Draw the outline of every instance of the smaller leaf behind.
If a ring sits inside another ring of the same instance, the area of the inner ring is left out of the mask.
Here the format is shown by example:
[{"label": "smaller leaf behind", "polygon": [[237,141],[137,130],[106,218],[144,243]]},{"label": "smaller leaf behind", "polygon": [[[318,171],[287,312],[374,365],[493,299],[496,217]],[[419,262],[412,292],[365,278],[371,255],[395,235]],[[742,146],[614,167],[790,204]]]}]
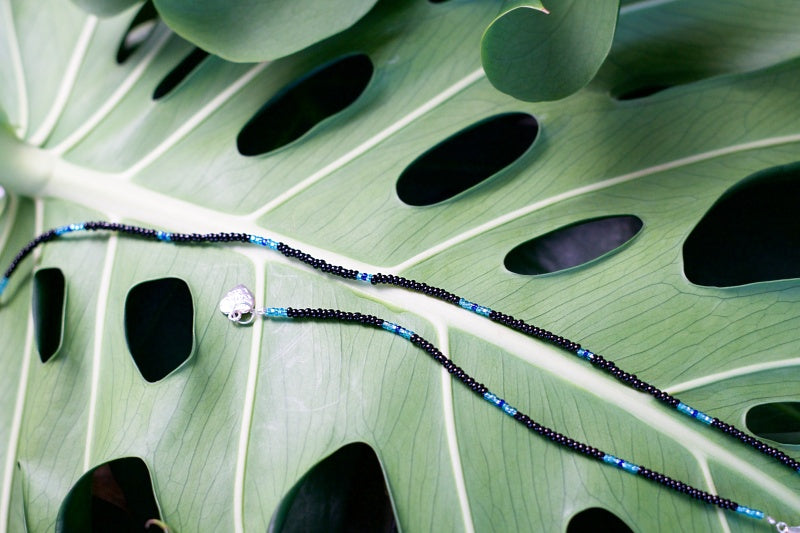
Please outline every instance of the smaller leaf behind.
[{"label": "smaller leaf behind", "polygon": [[179,35],[207,51],[230,61],[239,62],[256,62],[276,59],[294,53],[350,27],[371,9],[377,0],[329,0],[322,2],[311,0],[295,0],[291,2],[276,0],[153,0],[158,12],[167,25]]},{"label": "smaller leaf behind", "polygon": [[616,26],[619,4],[619,0],[562,0],[547,8],[536,0],[508,2],[500,15],[488,26],[482,38],[481,49],[482,64],[489,80],[500,91],[525,101],[549,101],[564,98],[584,87],[596,74],[610,49]]}]

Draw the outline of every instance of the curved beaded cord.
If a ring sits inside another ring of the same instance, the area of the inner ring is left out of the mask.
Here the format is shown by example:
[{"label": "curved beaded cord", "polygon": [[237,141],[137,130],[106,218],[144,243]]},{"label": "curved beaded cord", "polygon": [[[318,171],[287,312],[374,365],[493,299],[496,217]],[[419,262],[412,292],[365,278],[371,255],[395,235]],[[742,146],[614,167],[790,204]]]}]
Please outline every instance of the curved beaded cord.
[{"label": "curved beaded cord", "polygon": [[[239,242],[250,243],[277,251],[290,258],[294,258],[314,268],[343,278],[377,285],[382,284],[392,285],[428,295],[456,305],[532,337],[549,342],[578,356],[632,388],[650,394],[660,401],[701,422],[717,429],[771,457],[800,474],[800,463],[784,453],[728,424],[699,411],[654,386],[619,368],[610,360],[583,348],[579,344],[513,317],[469,301],[443,289],[399,276],[361,272],[333,264],[271,239],[247,233],[221,233],[198,234],[175,233],[116,223],[94,221],[63,226],[46,231],[35,238],[19,251],[0,280],[0,297],[20,262],[40,244],[73,232],[105,230],[118,232],[158,241],[180,243],[198,243]],[[406,329],[371,316],[332,310],[291,310],[292,313],[308,311],[308,315],[294,315],[284,308],[268,308],[263,312],[266,317],[302,318],[308,316],[314,318],[333,318],[341,320],[363,320],[348,317],[370,317],[367,323],[388,329],[419,345],[473,390],[537,433],[565,446],[635,474],[644,476],[690,496],[757,519],[764,519],[764,513],[705,492],[658,473],[614,457],[589,446],[572,440],[537,423],[507,404],[465,373],[428,342]],[[780,531],[790,533],[800,533],[800,527],[793,528],[770,517],[765,518]]]}]

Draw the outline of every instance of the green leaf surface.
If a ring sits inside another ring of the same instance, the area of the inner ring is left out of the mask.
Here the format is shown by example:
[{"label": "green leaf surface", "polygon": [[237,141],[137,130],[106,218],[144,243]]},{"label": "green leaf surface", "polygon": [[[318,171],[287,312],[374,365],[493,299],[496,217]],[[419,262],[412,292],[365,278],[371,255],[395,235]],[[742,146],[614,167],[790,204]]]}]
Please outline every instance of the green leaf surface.
[{"label": "green leaf surface", "polygon": [[619,0],[595,0],[590,2],[579,0],[561,0],[544,5],[538,2],[516,0],[505,5],[502,12],[486,29],[481,42],[481,59],[488,79],[496,89],[526,101],[549,101],[564,98],[584,87],[595,75],[609,52],[617,23]]},{"label": "green leaf surface", "polygon": [[[350,268],[411,276],[569,337],[705,412],[741,427],[751,406],[800,399],[800,285],[794,279],[722,289],[691,285],[682,273],[681,246],[694,225],[726,190],[757,171],[798,161],[800,64],[800,3],[784,0],[766,7],[755,1],[650,1],[624,4],[610,55],[592,84],[559,102],[525,103],[497,91],[482,71],[478,51],[483,31],[497,16],[497,8],[486,2],[381,2],[347,31],[275,62],[240,65],[210,55],[168,96],[154,102],[151,91],[193,48],[163,24],[121,65],[114,55],[133,12],[98,20],[62,0],[47,0],[36,10],[23,1],[0,0],[0,68],[0,106],[7,121],[0,136],[0,182],[8,191],[0,217],[0,260],[4,266],[37,231],[80,220],[109,219],[186,232],[240,231],[269,236]],[[432,341],[479,381],[536,420],[577,440],[791,522],[799,521],[798,474],[606,377],[579,359],[445,303],[397,289],[350,283],[302,266],[266,249],[247,245],[177,246],[122,237],[74,234],[47,244],[13,276],[0,304],[0,522],[12,531],[51,531],[68,490],[91,467],[119,457],[141,457],[150,469],[163,520],[176,531],[265,531],[285,494],[320,460],[352,441],[371,445],[381,463],[399,524],[403,531],[564,531],[573,515],[592,506],[608,509],[636,531],[757,531],[764,524],[718,510],[542,440],[459,385],[425,354],[397,336],[352,324],[270,321],[237,328],[218,312],[219,298],[240,282],[253,289],[259,305],[338,308],[372,314],[406,326]],[[421,208],[404,205],[395,192],[397,177],[422,153],[478,121],[506,112],[529,113],[539,121],[539,138],[515,163],[475,187],[439,204]],[[239,130],[275,93],[318,66],[352,52],[365,52],[376,67],[369,86],[354,103],[281,150],[246,158],[235,147]],[[125,298],[135,284],[162,277],[181,277],[191,290],[195,308],[195,351],[187,363],[156,384],[145,382],[127,350],[123,321]],[[583,267],[545,276],[518,276],[502,267],[505,253],[527,240],[588,218],[636,214],[645,226],[626,246]],[[65,274],[67,293],[63,346],[47,365],[37,359],[31,317],[31,270],[58,266]],[[664,89],[649,96],[622,100],[616,97],[652,83]],[[797,446],[778,446],[796,458]]]},{"label": "green leaf surface", "polygon": [[157,10],[166,23],[177,33],[205,50],[232,61],[246,62],[271,60],[289,55],[348,28],[367,13],[378,0],[295,0],[288,2],[272,0],[153,0]]},{"label": "green leaf surface", "polygon": [[141,0],[70,0],[75,4],[86,11],[102,17],[106,17],[118,14],[131,7],[141,3]]}]

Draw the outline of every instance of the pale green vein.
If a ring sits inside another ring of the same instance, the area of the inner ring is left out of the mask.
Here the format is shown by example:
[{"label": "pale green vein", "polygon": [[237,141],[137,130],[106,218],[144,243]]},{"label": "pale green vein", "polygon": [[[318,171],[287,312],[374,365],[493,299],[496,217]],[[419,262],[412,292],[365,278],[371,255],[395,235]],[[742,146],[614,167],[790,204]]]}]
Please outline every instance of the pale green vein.
[{"label": "pale green vein", "polygon": [[[244,499],[245,477],[248,447],[250,442],[252,421],[255,404],[255,398],[258,370],[260,364],[261,344],[263,324],[261,320],[256,320],[252,326],[251,337],[251,348],[247,380],[244,393],[244,403],[237,452],[234,483],[233,509],[234,517],[234,532],[239,533],[244,533]],[[263,254],[255,254],[251,252],[247,254],[253,262],[254,268],[254,293],[261,301],[265,301],[266,289],[266,276],[265,272],[266,260]]]},{"label": "pale green vein", "polygon": [[129,180],[155,161],[181,140],[194,130],[201,123],[205,120],[267,67],[269,63],[265,62],[256,65],[241,76],[185,122],[181,126],[135,164],[117,175],[118,179]]},{"label": "pale green vein", "polygon": [[[707,458],[701,455],[694,453],[692,454],[697,461],[706,483],[706,490],[713,494],[718,494],[713,478],[709,468]],[[715,510],[720,521],[720,525],[724,533],[730,533],[730,530],[725,511],[717,507]]]},{"label": "pale green vein", "polygon": [[[452,470],[465,533],[474,533],[475,530],[462,467],[455,424],[455,413],[453,401],[452,377],[443,367],[440,371],[442,387],[442,410]],[[439,347],[442,352],[446,354],[449,352],[449,341],[447,327],[442,324],[437,324],[436,328]]]},{"label": "pale green vein", "polygon": [[0,233],[0,250],[4,250],[11,235],[11,232],[15,224],[15,220],[17,212],[19,200],[13,195],[8,193],[8,197],[5,212],[6,225]]},{"label": "pale green vein", "polygon": [[784,369],[800,366],[800,358],[792,358],[783,360],[759,363],[707,375],[670,386],[664,389],[670,394],[676,394],[733,378],[747,376],[760,372]]},{"label": "pale green vein", "polygon": [[19,385],[15,402],[14,413],[10,430],[10,438],[4,467],[2,489],[0,496],[0,526],[5,531],[8,526],[12,484],[15,471],[16,458],[20,435],[31,359],[33,355],[33,317],[29,314],[27,325],[25,346],[22,356],[22,362]]},{"label": "pale green vein", "polygon": [[91,459],[94,438],[100,376],[100,369],[103,352],[103,335],[105,331],[105,324],[106,312],[117,245],[117,236],[113,235],[108,239],[105,259],[100,279],[98,283],[98,295],[96,307],[91,375],[91,384],[88,407],[86,438],[84,453],[83,470],[87,472],[92,465]]},{"label": "pale green vein", "polygon": [[324,178],[341,168],[410,124],[485,77],[483,70],[478,69],[463,78],[407,114],[370,138],[286,191],[249,215],[249,219],[256,220],[272,210],[282,205]]},{"label": "pale green vein", "polygon": [[621,16],[630,13],[646,9],[651,9],[663,5],[672,3],[676,0],[641,0],[643,1],[627,5],[620,8],[619,12]]},{"label": "pale green vein", "polygon": [[70,149],[92,131],[119,103],[123,98],[139,80],[158,54],[169,40],[173,33],[163,25],[158,30],[155,44],[140,61],[112,94],[88,119],[57,145],[48,150],[54,154],[59,156]]},{"label": "pale green vein", "polygon": [[784,136],[772,137],[729,146],[692,155],[656,165],[573,189],[530,204],[483,223],[442,242],[392,267],[390,272],[401,272],[454,246],[547,207],[577,197],[656,174],[740,152],[800,142],[800,133]]},{"label": "pale green vein", "polygon": [[[25,345],[22,355],[22,362],[18,389],[14,407],[14,413],[9,435],[9,441],[3,474],[2,488],[0,494],[0,525],[4,530],[8,527],[11,491],[17,458],[17,453],[22,425],[31,360],[33,356],[33,340],[34,332],[33,315],[29,313],[28,317],[25,338]],[[43,203],[38,199],[35,203],[35,233],[41,233],[43,224]],[[41,250],[35,250],[32,259],[36,260],[40,256]]]},{"label": "pale green vein", "polygon": [[79,36],[54,100],[44,120],[37,130],[30,136],[29,143],[35,146],[41,146],[49,137],[67,102],[73,87],[98,21],[97,17],[89,15]]},{"label": "pale green vein", "polygon": [[15,86],[17,95],[18,117],[19,122],[15,127],[15,132],[18,138],[22,138],[26,135],[28,126],[28,105],[27,92],[24,71],[22,64],[21,55],[10,0],[0,0],[0,21],[4,21],[7,29],[8,42],[15,79]]}]

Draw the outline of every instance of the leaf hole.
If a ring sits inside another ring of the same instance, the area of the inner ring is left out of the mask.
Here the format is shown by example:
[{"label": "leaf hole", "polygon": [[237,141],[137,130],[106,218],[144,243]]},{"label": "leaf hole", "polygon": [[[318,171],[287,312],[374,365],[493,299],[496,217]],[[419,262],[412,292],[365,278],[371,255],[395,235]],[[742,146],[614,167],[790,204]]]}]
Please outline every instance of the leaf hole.
[{"label": "leaf hole", "polygon": [[566,531],[568,533],[576,533],[588,531],[602,531],[605,533],[633,533],[623,520],[606,509],[598,508],[588,508],[574,515],[569,522]]},{"label": "leaf hole", "polygon": [[162,278],[140,283],[131,289],[126,297],[124,322],[127,345],[137,367],[145,380],[152,383],[162,379],[182,365],[191,355],[194,342],[194,311],[191,293],[186,282],[178,278]]},{"label": "leaf hole", "polygon": [[557,272],[588,263],[613,252],[636,236],[643,227],[643,221],[635,215],[614,215],[578,221],[529,240],[513,248],[504,258],[504,265],[511,272],[526,275],[539,275]]},{"label": "leaf hole", "polygon": [[371,447],[364,443],[352,443],[341,448],[313,467],[285,496],[272,518],[269,531],[275,533],[283,533],[313,531],[340,532],[394,532],[398,530],[382,469],[377,456]]},{"label": "leaf hole", "polygon": [[66,289],[65,278],[62,271],[57,267],[40,269],[33,275],[32,310],[36,343],[42,363],[47,363],[59,350],[63,341],[64,326],[66,303]]},{"label": "leaf hole", "polygon": [[355,102],[364,91],[372,78],[374,67],[369,57],[364,54],[351,54],[337,59],[314,70],[289,84],[268,101],[244,126],[237,137],[237,146],[239,153],[245,156],[256,156],[276,150],[298,139],[326,119],[342,111]]},{"label": "leaf hole", "polygon": [[155,29],[159,19],[158,14],[151,0],[147,0],[142,6],[132,20],[122,38],[117,50],[116,61],[118,64],[122,64],[151,36]]},{"label": "leaf hole", "polygon": [[746,178],[728,190],[716,201],[691,232],[683,244],[684,273],[691,282],[701,286],[728,287],[760,282],[800,277],[800,219],[797,215],[797,200],[800,196],[800,162],[764,170]]},{"label": "leaf hole", "polygon": [[749,409],[745,418],[746,427],[753,433],[762,438],[778,442],[787,445],[800,445],[800,402],[774,402],[755,406]]},{"label": "leaf hole", "polygon": [[401,173],[396,185],[397,194],[401,201],[411,206],[429,206],[445,201],[475,186],[508,167],[522,156],[531,146],[537,137],[539,129],[537,120],[531,115],[524,113],[507,113],[493,116],[478,122],[454,134],[419,156]]},{"label": "leaf hole", "polygon": [[94,533],[137,532],[156,531],[154,528],[145,529],[145,523],[151,519],[160,519],[158,508],[149,471],[143,460],[137,457],[126,457],[107,462],[92,469],[81,477],[70,490],[60,506],[55,529],[59,533],[82,533],[90,531]]},{"label": "leaf hole", "polygon": [[168,94],[186,79],[209,54],[200,48],[195,47],[192,51],[181,60],[159,83],[156,87],[152,95],[152,100],[159,100]]}]

